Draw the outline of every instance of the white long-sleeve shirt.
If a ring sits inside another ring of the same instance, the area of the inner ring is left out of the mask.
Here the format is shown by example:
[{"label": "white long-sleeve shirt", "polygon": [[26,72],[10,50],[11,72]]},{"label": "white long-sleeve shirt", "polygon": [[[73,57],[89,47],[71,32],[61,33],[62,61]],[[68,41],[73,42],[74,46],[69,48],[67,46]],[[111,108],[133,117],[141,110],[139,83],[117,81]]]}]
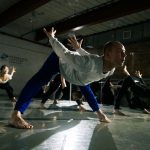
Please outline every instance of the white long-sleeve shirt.
[{"label": "white long-sleeve shirt", "polygon": [[68,50],[66,47],[55,38],[50,37],[49,40],[50,43],[53,49],[59,58],[59,63],[60,71],[64,78],[69,82],[76,85],[86,85],[95,81],[99,81],[99,80],[107,77],[113,74],[115,70],[115,68],[114,68],[110,71],[108,71],[105,75],[103,72],[103,58],[104,57],[93,54],[91,54],[87,52],[83,49],[82,48],[77,50],[76,52]]}]

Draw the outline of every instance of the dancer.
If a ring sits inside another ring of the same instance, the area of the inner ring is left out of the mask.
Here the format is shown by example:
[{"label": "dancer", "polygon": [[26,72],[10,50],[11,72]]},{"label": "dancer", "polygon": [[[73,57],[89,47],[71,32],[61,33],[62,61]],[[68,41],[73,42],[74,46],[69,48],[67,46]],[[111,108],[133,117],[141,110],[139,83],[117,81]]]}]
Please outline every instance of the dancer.
[{"label": "dancer", "polygon": [[44,106],[47,100],[48,100],[52,93],[54,93],[56,91],[55,95],[54,104],[58,104],[57,103],[56,95],[59,99],[63,96],[64,91],[67,86],[65,80],[62,75],[58,74],[57,74],[53,77],[54,78],[50,80],[44,87],[43,94],[44,94],[41,102],[41,108],[45,108],[45,106]]},{"label": "dancer", "polygon": [[125,115],[124,113],[120,111],[120,106],[121,100],[124,94],[126,94],[128,89],[130,88],[130,89],[133,94],[133,99],[130,99],[128,95],[127,98],[127,100],[129,104],[130,107],[134,106],[132,105],[134,104],[141,108],[142,109],[144,113],[150,114],[150,112],[148,110],[150,107],[150,106],[148,106],[142,99],[141,101],[141,97],[149,98],[150,96],[150,89],[142,79],[142,73],[141,75],[140,71],[135,71],[135,73],[134,75],[130,75],[130,74],[125,66],[124,71],[124,73],[128,76],[123,80],[122,84],[121,88],[120,88],[115,101],[114,114]]},{"label": "dancer", "polygon": [[16,102],[16,99],[13,93],[13,89],[9,82],[12,78],[14,73],[16,72],[15,68],[13,66],[11,73],[9,74],[10,69],[9,68],[7,65],[3,65],[2,67],[1,65],[0,72],[0,89],[2,89],[6,90],[7,93],[9,98],[12,102]]},{"label": "dancer", "polygon": [[77,91],[73,91],[72,94],[72,98],[75,102],[76,101],[77,104],[79,108],[79,111],[84,112],[82,111],[86,111],[86,109],[83,105],[83,101],[85,98],[79,90],[75,90]]},{"label": "dancer", "polygon": [[23,119],[21,114],[26,110],[31,102],[33,96],[38,92],[40,88],[44,85],[50,80],[52,76],[58,72],[60,72],[67,81],[73,84],[80,86],[80,90],[91,107],[97,114],[100,121],[105,122],[110,122],[110,121],[100,108],[94,95],[89,85],[88,84],[92,82],[97,81],[113,74],[115,70],[115,67],[122,66],[124,63],[126,55],[125,52],[125,47],[121,43],[116,41],[112,42],[109,42],[104,45],[104,55],[100,56],[92,54],[90,54],[81,48],[82,43],[82,39],[79,43],[75,37],[70,38],[69,41],[72,47],[76,49],[76,52],[71,51],[66,48],[63,44],[58,41],[55,37],[56,29],[55,31],[53,27],[48,33],[44,28],[45,35],[46,34],[53,49],[54,50],[48,58],[42,67],[28,82],[23,89],[14,109],[10,122],[10,124],[17,128],[24,128],[29,129],[34,127]]}]

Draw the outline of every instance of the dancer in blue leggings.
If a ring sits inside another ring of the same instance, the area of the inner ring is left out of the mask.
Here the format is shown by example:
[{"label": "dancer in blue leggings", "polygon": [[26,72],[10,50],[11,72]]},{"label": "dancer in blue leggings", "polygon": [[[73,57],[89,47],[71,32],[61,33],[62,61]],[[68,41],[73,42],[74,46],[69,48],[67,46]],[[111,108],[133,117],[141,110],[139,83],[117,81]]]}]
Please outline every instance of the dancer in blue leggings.
[{"label": "dancer in blue leggings", "polygon": [[55,31],[53,27],[48,33],[44,28],[45,35],[46,34],[53,49],[54,50],[48,58],[42,67],[28,82],[23,89],[17,102],[13,113],[10,122],[10,124],[17,128],[23,128],[30,129],[34,126],[24,120],[21,115],[28,107],[32,100],[32,97],[38,92],[40,88],[48,82],[54,74],[60,72],[67,81],[73,84],[80,86],[81,91],[84,96],[91,107],[97,114],[100,121],[107,122],[111,122],[107,117],[102,111],[99,107],[96,99],[89,85],[91,83],[107,77],[113,74],[115,70],[115,67],[122,66],[124,63],[126,55],[124,46],[119,42],[115,41],[106,43],[104,47],[104,55],[102,56],[94,55],[87,52],[81,48],[82,40],[79,43],[75,37],[69,39],[70,44],[76,51],[76,52],[68,50],[63,44],[58,41],[55,37],[56,29]]}]

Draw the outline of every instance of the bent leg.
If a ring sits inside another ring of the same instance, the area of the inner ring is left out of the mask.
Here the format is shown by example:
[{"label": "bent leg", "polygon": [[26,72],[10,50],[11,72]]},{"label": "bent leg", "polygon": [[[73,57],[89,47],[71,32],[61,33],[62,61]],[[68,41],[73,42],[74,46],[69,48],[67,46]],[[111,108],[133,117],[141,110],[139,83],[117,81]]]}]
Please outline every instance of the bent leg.
[{"label": "bent leg", "polygon": [[42,99],[41,103],[44,104],[45,104],[48,99],[53,92],[56,91],[56,90],[59,86],[61,82],[60,78],[60,74],[56,75],[56,76],[53,81],[50,82],[49,90],[45,93]]},{"label": "bent leg", "polygon": [[7,93],[9,98],[12,102],[15,102],[16,101],[15,97],[13,93],[13,89],[10,85],[9,82],[6,83],[1,86],[2,89],[6,90]]},{"label": "bent leg", "polygon": [[129,87],[134,88],[135,86],[135,84],[132,78],[130,76],[126,78],[125,78],[123,82],[122,86],[119,90],[117,95],[115,99],[115,108],[113,109],[120,109],[120,106],[121,100],[123,96],[127,91]]}]

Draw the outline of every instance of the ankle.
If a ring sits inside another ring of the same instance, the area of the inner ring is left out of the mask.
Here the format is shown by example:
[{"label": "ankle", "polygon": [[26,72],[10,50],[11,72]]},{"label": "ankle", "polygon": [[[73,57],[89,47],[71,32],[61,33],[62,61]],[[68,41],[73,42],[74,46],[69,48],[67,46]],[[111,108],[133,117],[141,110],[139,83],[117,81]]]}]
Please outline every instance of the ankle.
[{"label": "ankle", "polygon": [[104,116],[105,115],[101,109],[100,109],[96,112],[98,116]]},{"label": "ankle", "polygon": [[119,112],[121,110],[117,109],[113,109],[114,112]]},{"label": "ankle", "polygon": [[17,110],[14,110],[14,112],[12,114],[13,117],[21,117],[21,112]]}]

